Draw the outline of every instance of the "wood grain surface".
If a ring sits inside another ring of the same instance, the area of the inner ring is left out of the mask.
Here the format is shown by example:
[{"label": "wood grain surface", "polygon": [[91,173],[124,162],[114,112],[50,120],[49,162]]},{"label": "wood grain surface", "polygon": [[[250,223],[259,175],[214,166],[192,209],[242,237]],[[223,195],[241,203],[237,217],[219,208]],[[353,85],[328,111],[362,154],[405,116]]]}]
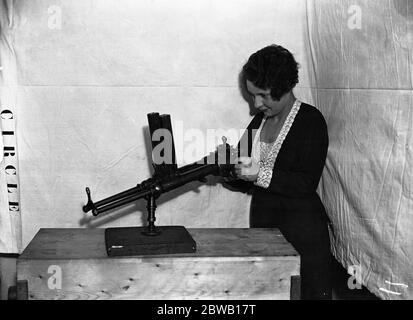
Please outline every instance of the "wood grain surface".
[{"label": "wood grain surface", "polygon": [[188,254],[174,254],[151,256],[107,257],[104,242],[104,229],[41,229],[19,258],[17,264],[18,280],[28,280],[29,299],[290,299],[291,276],[299,275],[300,257],[277,229],[226,229],[188,229],[197,244],[197,252]]}]

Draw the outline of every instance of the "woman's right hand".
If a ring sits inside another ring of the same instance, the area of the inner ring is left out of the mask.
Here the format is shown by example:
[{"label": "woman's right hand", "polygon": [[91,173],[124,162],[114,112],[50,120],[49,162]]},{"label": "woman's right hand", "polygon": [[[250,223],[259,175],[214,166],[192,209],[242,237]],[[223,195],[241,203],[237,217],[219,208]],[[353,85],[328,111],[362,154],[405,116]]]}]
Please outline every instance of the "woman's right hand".
[{"label": "woman's right hand", "polygon": [[252,158],[248,157],[240,157],[238,158],[237,159],[237,164],[235,164],[235,173],[237,177],[238,178],[246,181],[253,182],[257,180],[259,171],[259,163],[253,160]]}]

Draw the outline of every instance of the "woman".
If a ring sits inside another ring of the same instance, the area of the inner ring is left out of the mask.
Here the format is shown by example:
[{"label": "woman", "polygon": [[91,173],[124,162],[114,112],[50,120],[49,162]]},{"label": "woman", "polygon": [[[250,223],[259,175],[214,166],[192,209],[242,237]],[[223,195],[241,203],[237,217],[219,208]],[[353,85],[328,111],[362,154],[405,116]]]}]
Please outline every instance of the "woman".
[{"label": "woman", "polygon": [[331,259],[329,238],[327,226],[328,219],[323,205],[316,191],[325,162],[328,146],[328,137],[326,123],[321,113],[314,107],[297,100],[292,91],[298,81],[298,65],[291,53],[281,46],[271,45],[260,50],[253,54],[243,68],[242,74],[246,88],[253,100],[254,106],[259,112],[252,120],[238,146],[247,146],[246,150],[240,150],[241,154],[245,153],[248,157],[239,157],[239,163],[235,167],[236,177],[247,182],[253,187],[250,222],[251,227],[262,228],[278,228],[299,253],[301,257],[301,281],[303,299],[331,299],[330,259]]}]

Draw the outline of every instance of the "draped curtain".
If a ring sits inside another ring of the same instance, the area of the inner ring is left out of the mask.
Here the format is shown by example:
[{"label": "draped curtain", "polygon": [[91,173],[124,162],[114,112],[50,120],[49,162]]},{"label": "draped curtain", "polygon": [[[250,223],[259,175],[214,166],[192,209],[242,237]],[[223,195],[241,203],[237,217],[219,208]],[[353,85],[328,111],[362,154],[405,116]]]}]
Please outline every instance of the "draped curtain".
[{"label": "draped curtain", "polygon": [[384,299],[413,299],[413,181],[412,134],[413,120],[412,71],[413,7],[409,0],[377,0],[373,1],[337,0],[308,0],[307,5],[308,29],[310,48],[308,58],[313,66],[313,83],[317,105],[325,115],[329,127],[330,146],[326,165],[320,186],[320,193],[327,208],[332,224],[333,253],[354,278],[349,280],[350,287],[357,290],[356,281],[364,284],[371,292]]}]

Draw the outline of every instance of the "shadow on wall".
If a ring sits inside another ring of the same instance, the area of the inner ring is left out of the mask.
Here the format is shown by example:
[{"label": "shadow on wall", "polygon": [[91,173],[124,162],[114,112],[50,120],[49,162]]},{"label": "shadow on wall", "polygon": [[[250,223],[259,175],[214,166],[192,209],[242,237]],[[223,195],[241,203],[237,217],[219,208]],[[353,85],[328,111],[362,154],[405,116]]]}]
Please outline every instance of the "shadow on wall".
[{"label": "shadow on wall", "polygon": [[249,114],[250,116],[254,116],[260,112],[254,107],[254,103],[252,97],[249,93],[246,87],[246,81],[245,76],[242,70],[242,68],[238,76],[238,87],[241,95],[243,99],[247,102],[249,109]]},{"label": "shadow on wall", "polygon": [[[412,20],[413,16],[413,2],[412,4],[411,0],[393,0],[393,4],[397,12],[398,13],[409,20]],[[409,3],[410,1],[410,5]]]},{"label": "shadow on wall", "polygon": [[[406,39],[400,39],[401,42],[406,42],[402,46],[407,50],[411,60],[413,52],[413,2],[410,0],[393,0],[393,4],[396,12],[400,15],[405,18],[406,22]],[[410,71],[410,90],[413,90],[413,86],[412,71]]]},{"label": "shadow on wall", "polygon": [[13,9],[13,0],[2,0],[0,4],[1,17],[2,17],[0,25],[0,35],[2,31],[1,28],[6,24],[10,25],[12,21]]},{"label": "shadow on wall", "polygon": [[[313,4],[312,0],[306,0],[306,16],[307,20],[303,30],[303,39],[306,39],[307,42],[305,47],[308,51],[304,54],[307,60],[306,63],[308,70],[307,71],[309,75],[309,85],[311,93],[311,97],[315,107],[319,109],[319,100],[318,95],[319,83],[322,82],[323,76],[323,72],[328,72],[328,70],[318,70],[316,60],[317,62],[317,53],[314,49],[312,42],[313,36],[317,36],[318,31],[310,22],[313,18],[309,16],[313,13],[314,8],[312,8]],[[299,61],[296,62],[300,63]]]}]

